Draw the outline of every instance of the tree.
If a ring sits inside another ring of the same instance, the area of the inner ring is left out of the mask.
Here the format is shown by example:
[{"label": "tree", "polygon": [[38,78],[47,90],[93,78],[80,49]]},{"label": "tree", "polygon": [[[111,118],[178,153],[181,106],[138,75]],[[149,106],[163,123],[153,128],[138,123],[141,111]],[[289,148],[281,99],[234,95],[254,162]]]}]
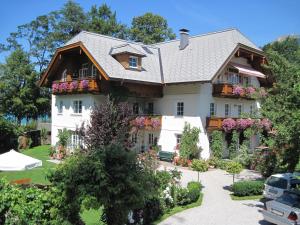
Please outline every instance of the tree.
[{"label": "tree", "polygon": [[132,25],[130,31],[130,35],[132,40],[142,42],[146,44],[152,44],[160,42],[167,40],[171,40],[175,38],[176,36],[168,26],[167,20],[162,17],[163,16],[153,14],[151,13],[147,13],[143,15],[138,17],[134,17],[132,21]]},{"label": "tree", "polygon": [[239,151],[239,134],[235,129],[232,133],[231,144],[230,142],[229,149],[229,158],[232,159],[236,157]]},{"label": "tree", "polygon": [[198,146],[200,129],[195,127],[191,128],[190,124],[186,123],[185,122],[184,130],[182,134],[182,136],[180,146],[180,157],[182,157],[184,159],[190,160],[194,158],[198,158],[199,157],[200,149]]},{"label": "tree", "polygon": [[128,31],[127,30],[126,25],[123,24],[117,21],[116,16],[116,12],[112,12],[110,7],[108,7],[104,2],[104,4],[99,7],[98,9],[96,5],[95,5],[91,8],[87,15],[88,19],[87,26],[87,30],[93,32],[119,38],[126,39]]},{"label": "tree", "polygon": [[6,59],[6,63],[2,65],[3,73],[0,78],[0,88],[1,98],[2,112],[6,115],[14,116],[17,120],[20,125],[22,118],[31,119],[37,119],[39,115],[42,115],[48,111],[50,107],[49,102],[49,98],[45,97],[37,85],[37,77],[32,65],[30,63],[28,54],[20,49],[15,50],[17,51],[12,52],[10,56]]},{"label": "tree", "polygon": [[221,159],[223,154],[223,139],[222,132],[220,131],[213,131],[212,134],[212,138],[211,149],[213,154],[213,158],[214,157],[218,159]]},{"label": "tree", "polygon": [[235,175],[241,173],[241,172],[243,169],[242,165],[240,163],[232,161],[233,162],[229,162],[226,167],[226,171],[231,174],[233,175],[233,182],[234,184]]},{"label": "tree", "polygon": [[195,171],[197,171],[198,176],[198,180],[197,180],[199,183],[199,174],[200,172],[204,172],[208,170],[209,165],[208,164],[205,160],[197,159],[193,159],[192,161],[191,168]]},{"label": "tree", "polygon": [[97,148],[109,145],[111,143],[123,143],[124,148],[128,148],[129,146],[128,140],[130,128],[130,122],[132,119],[132,113],[131,109],[127,103],[114,103],[116,102],[108,97],[105,102],[95,107],[92,111],[90,119],[90,123],[85,127],[83,125],[79,132],[83,138],[85,144],[89,150],[97,149]]},{"label": "tree", "polygon": [[[272,170],[283,172],[288,171],[292,172],[299,160],[300,150],[300,142],[299,140],[300,132],[298,128],[300,125],[300,102],[299,98],[300,88],[300,68],[299,64],[300,54],[300,45],[293,38],[288,38],[283,41],[275,42],[264,47],[268,57],[269,63],[267,69],[271,70],[275,81],[272,88],[270,89],[268,97],[262,101],[262,115],[268,118],[272,121],[273,129],[276,131],[274,135],[270,135],[265,141],[267,144],[272,142],[272,146],[269,146],[269,151],[264,154],[269,154],[276,166]],[[267,172],[271,170],[266,169]]]}]

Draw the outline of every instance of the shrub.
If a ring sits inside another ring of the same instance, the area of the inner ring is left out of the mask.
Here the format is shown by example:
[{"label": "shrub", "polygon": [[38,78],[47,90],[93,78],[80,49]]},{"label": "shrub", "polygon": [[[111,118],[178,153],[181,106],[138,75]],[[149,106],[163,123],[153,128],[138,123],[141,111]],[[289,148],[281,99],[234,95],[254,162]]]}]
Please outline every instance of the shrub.
[{"label": "shrub", "polygon": [[176,188],[177,200],[177,205],[186,205],[192,202],[191,201],[189,194],[189,190],[187,188],[183,188],[179,187],[180,188]]},{"label": "shrub", "polygon": [[244,144],[240,146],[240,150],[237,156],[233,159],[234,161],[239,163],[243,165],[244,167],[248,167],[249,169],[251,161],[251,156],[248,152],[248,147]]},{"label": "shrub", "polygon": [[180,147],[180,157],[189,160],[191,160],[198,157],[200,152],[200,148],[198,146],[199,137],[200,129],[195,127],[191,127],[191,125],[187,123],[185,123],[184,129],[182,135]]},{"label": "shrub", "polygon": [[218,161],[217,162],[217,166],[216,164],[217,168],[224,170],[227,170],[227,166],[229,162],[232,162],[228,160],[220,160]]},{"label": "shrub", "polygon": [[226,171],[231,174],[233,175],[233,184],[234,182],[235,175],[240,173],[243,169],[242,165],[239,163],[232,161],[233,162],[229,162],[227,165],[227,167]]},{"label": "shrub", "polygon": [[59,141],[58,139],[58,144],[59,144],[64,147],[66,147],[68,143],[69,139],[71,135],[70,131],[68,131],[65,127],[63,130],[59,130],[58,133],[57,138],[58,136]]},{"label": "shrub", "polygon": [[222,158],[223,150],[223,139],[222,132],[220,131],[213,131],[212,134],[212,138],[211,149],[214,157],[218,159],[220,159]]},{"label": "shrub", "polygon": [[198,175],[197,173],[198,177],[198,182],[199,180],[199,172],[203,172],[207,171],[209,166],[207,162],[204,160],[198,159],[194,159],[191,164],[192,169],[195,171],[197,171]]},{"label": "shrub", "polygon": [[209,161],[207,161],[209,166],[216,168],[220,160],[219,159],[215,157],[212,157],[207,160]]},{"label": "shrub", "polygon": [[188,198],[192,201],[190,202],[195,202],[199,199],[201,190],[202,188],[202,186],[200,182],[189,182],[187,186],[188,192]]},{"label": "shrub", "polygon": [[157,171],[156,174],[156,178],[159,184],[159,188],[160,186],[161,190],[165,190],[167,187],[170,182],[171,184],[172,178],[171,174],[167,171]]},{"label": "shrub", "polygon": [[232,186],[232,190],[235,196],[240,196],[240,197],[244,196],[261,195],[263,192],[264,186],[264,182],[262,181],[241,181],[234,183]]}]

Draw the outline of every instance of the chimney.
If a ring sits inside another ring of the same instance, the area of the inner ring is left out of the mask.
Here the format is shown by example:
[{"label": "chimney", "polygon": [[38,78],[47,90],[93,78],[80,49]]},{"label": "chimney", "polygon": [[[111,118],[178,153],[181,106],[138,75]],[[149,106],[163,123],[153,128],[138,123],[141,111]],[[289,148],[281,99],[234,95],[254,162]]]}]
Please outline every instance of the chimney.
[{"label": "chimney", "polygon": [[182,50],[188,46],[189,42],[189,30],[183,28],[183,29],[178,30],[180,31],[180,44],[179,49]]}]

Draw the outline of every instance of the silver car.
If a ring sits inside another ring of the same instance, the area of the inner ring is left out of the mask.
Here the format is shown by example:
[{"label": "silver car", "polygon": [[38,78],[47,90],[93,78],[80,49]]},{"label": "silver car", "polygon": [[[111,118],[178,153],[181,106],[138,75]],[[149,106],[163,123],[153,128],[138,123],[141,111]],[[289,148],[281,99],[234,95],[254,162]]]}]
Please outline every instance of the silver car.
[{"label": "silver car", "polygon": [[271,176],[266,180],[263,195],[266,200],[276,199],[277,198],[281,196],[285,190],[289,190],[295,188],[300,185],[300,179],[297,178],[296,174],[290,173],[285,173],[283,174],[276,174]]},{"label": "silver car", "polygon": [[265,221],[279,225],[299,225],[300,223],[300,192],[298,191],[284,191],[283,195],[282,195],[278,198],[277,199],[266,202],[265,208],[263,211],[263,216]]}]

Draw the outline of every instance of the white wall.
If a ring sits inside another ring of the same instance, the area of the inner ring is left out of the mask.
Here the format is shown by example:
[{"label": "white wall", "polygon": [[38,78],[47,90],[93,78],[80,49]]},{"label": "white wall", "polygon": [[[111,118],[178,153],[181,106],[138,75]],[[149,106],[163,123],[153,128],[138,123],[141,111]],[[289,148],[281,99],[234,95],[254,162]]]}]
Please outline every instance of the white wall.
[{"label": "white wall", "polygon": [[[84,94],[75,94],[73,95],[52,95],[52,127],[51,144],[54,145],[56,144],[58,140],[57,138],[58,130],[61,129],[66,128],[69,130],[75,131],[79,127],[80,127],[83,122],[87,123],[89,120],[91,111],[93,106],[99,101],[104,100],[104,96],[100,95]],[[73,103],[74,100],[82,100],[82,114],[74,114]],[[58,106],[61,99],[63,102],[63,111],[60,115],[58,112]]]}]

